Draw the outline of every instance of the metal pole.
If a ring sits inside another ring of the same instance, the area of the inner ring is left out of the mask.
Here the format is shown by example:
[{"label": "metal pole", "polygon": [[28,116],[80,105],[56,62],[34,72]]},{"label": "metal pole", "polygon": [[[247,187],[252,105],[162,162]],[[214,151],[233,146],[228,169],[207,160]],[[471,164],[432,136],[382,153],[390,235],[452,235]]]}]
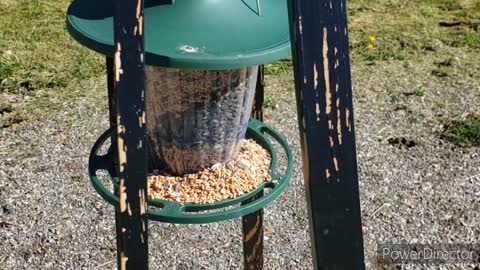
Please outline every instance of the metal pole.
[{"label": "metal pole", "polygon": [[365,268],[364,259],[360,204],[359,197],[351,83],[346,8],[346,0],[289,0],[289,10],[299,124],[303,158],[304,177],[308,203],[313,256],[315,269],[355,270]]},{"label": "metal pole", "polygon": [[114,44],[115,48],[114,67],[115,90],[117,105],[117,141],[119,172],[120,181],[118,190],[120,199],[118,224],[122,228],[119,237],[119,269],[143,270],[148,268],[147,202],[146,167],[147,155],[145,139],[145,91],[143,17],[143,0],[120,0],[114,2]]},{"label": "metal pole", "polygon": [[[262,270],[264,261],[263,256],[263,209],[261,209],[242,218],[243,247],[244,259],[244,269],[249,270]],[[252,112],[252,118],[263,121],[264,86],[264,67],[262,64],[259,68],[254,102]],[[247,203],[257,199],[263,196],[263,191],[251,198]]]}]

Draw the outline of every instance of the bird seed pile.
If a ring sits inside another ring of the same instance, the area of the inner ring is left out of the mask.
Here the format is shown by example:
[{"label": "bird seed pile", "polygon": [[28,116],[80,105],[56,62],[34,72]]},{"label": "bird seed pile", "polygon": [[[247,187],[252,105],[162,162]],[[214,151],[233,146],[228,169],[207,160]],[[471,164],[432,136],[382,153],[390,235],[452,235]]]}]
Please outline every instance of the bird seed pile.
[{"label": "bird seed pile", "polygon": [[194,174],[190,174],[182,176],[171,176],[164,173],[156,172],[148,176],[148,192],[150,198],[159,199],[184,203],[212,203],[226,199],[232,199],[256,189],[259,185],[265,181],[271,181],[270,173],[271,156],[267,151],[253,140],[250,139],[243,142],[239,155],[233,160],[225,164],[217,163],[210,168],[204,169]]}]

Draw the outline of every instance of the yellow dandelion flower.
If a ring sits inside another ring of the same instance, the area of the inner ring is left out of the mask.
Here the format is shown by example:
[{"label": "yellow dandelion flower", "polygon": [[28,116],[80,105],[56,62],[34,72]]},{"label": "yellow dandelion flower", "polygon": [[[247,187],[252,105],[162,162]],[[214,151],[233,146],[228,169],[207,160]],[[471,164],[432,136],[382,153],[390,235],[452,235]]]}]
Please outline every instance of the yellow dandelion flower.
[{"label": "yellow dandelion flower", "polygon": [[373,44],[368,44],[367,48],[370,49],[374,49],[374,48]]},{"label": "yellow dandelion flower", "polygon": [[370,36],[369,35],[368,40],[372,43],[376,42],[376,37],[374,36]]}]

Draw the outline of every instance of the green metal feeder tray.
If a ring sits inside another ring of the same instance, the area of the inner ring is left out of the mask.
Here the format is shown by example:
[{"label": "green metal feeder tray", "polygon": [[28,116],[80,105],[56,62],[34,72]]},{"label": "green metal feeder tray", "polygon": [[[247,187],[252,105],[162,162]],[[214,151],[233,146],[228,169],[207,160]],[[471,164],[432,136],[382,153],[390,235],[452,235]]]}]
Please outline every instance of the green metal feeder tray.
[{"label": "green metal feeder tray", "polygon": [[[290,148],[283,136],[261,122],[256,120],[251,120],[248,127],[246,137],[254,140],[267,150],[271,155],[272,159],[271,168],[271,175],[272,181],[263,183],[256,189],[246,194],[233,199],[229,199],[209,204],[185,204],[155,199],[148,199],[147,202],[149,206],[148,215],[149,219],[169,223],[192,224],[201,224],[222,221],[237,218],[251,213],[263,208],[267,205],[275,200],[286,188],[293,172],[293,156]],[[115,206],[119,206],[119,198],[101,183],[97,175],[97,171],[101,170],[105,170],[109,172],[110,178],[114,185],[118,186],[119,182],[114,165],[114,152],[111,148],[106,155],[102,156],[98,154],[100,149],[104,144],[114,133],[114,129],[110,129],[101,136],[94,145],[91,152],[89,160],[89,173],[91,181],[96,191],[109,203]],[[278,142],[285,152],[287,161],[287,168],[283,174],[277,171],[278,161],[277,152],[269,138],[266,134]],[[251,201],[248,200],[263,190],[267,191],[261,198]]]},{"label": "green metal feeder tray", "polygon": [[[240,0],[145,0],[145,23],[146,61],[148,65],[188,69],[216,70],[233,69],[270,63],[288,57],[290,53],[290,40],[288,20],[287,0]],[[69,7],[67,17],[67,28],[70,33],[78,42],[95,51],[112,57],[114,53],[113,38],[113,0],[75,0]]]}]

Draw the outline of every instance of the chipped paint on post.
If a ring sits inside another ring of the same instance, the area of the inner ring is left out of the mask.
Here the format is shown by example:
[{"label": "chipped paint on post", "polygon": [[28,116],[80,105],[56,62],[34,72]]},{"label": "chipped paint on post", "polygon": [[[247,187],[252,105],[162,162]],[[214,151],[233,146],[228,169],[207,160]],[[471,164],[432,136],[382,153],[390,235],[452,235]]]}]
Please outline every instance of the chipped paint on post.
[{"label": "chipped paint on post", "polygon": [[123,179],[120,180],[119,189],[119,194],[120,204],[119,208],[121,213],[125,212],[127,209],[127,197],[126,193],[125,180]]},{"label": "chipped paint on post", "polygon": [[300,15],[298,20],[299,30],[300,34],[303,34],[303,31],[302,18]]},{"label": "chipped paint on post", "polygon": [[348,109],[346,109],[346,125],[348,129],[349,133],[350,132],[352,131],[351,124],[350,110]]},{"label": "chipped paint on post", "polygon": [[326,100],[325,98],[326,104],[326,115],[330,115],[332,109],[331,102],[332,96],[330,84],[330,79],[328,51],[328,36],[327,27],[323,28],[323,51],[322,49],[323,62],[324,76],[325,90]]},{"label": "chipped paint on post", "polygon": [[[318,95],[318,85],[319,81],[318,80],[319,78],[318,73],[318,69],[316,64],[314,61],[314,67],[313,65],[314,71],[313,69],[314,75],[313,81],[314,83],[314,90],[316,91],[316,95]],[[318,123],[321,119],[320,120],[321,114],[321,110],[320,103],[317,101],[315,105],[316,110],[315,110],[317,118],[316,118]],[[306,76],[305,75],[304,80],[305,85],[307,80]]]},{"label": "chipped paint on post", "polygon": [[121,68],[121,57],[120,59],[121,53],[121,44],[119,43],[117,43],[117,47],[116,49],[114,61],[115,65],[114,74],[115,72],[115,81],[118,82],[120,81],[120,76],[123,72]]},{"label": "chipped paint on post", "polygon": [[147,208],[146,195],[147,187],[146,180],[147,170],[146,165],[147,157],[146,146],[144,142],[145,134],[145,83],[144,60],[143,15],[143,0],[124,0],[122,1],[114,1],[114,31],[115,47],[113,76],[115,80],[115,87],[117,119],[117,144],[118,174],[120,181],[118,191],[120,203],[118,215],[116,219],[117,225],[117,231],[118,265],[119,269],[148,269],[148,255]]},{"label": "chipped paint on post", "polygon": [[346,12],[346,0],[331,1],[327,0],[289,0],[289,15],[299,124],[306,193],[308,204],[312,245],[315,269],[364,269],[363,242],[359,196],[353,113]]},{"label": "chipped paint on post", "polygon": [[[341,109],[340,99],[338,96],[339,85],[337,82],[336,87],[336,92],[337,98],[336,102],[337,114],[337,131],[338,141],[339,145],[342,145],[343,142],[342,137],[342,125],[341,112],[340,107]],[[337,60],[338,62],[338,59]]]}]

